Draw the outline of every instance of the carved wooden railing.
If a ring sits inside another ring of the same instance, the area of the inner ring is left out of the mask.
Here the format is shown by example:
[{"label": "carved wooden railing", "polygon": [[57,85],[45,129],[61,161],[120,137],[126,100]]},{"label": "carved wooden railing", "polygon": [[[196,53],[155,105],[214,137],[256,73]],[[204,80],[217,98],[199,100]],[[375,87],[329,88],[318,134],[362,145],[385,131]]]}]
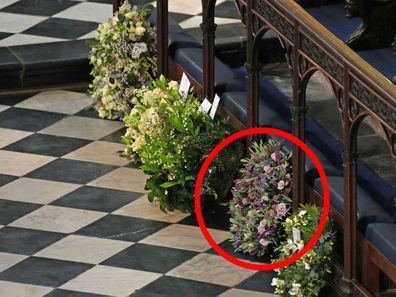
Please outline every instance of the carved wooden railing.
[{"label": "carved wooden railing", "polygon": [[[307,109],[305,99],[307,84],[313,73],[319,70],[327,77],[337,98],[338,109],[341,114],[343,130],[343,146],[344,206],[344,277],[349,288],[353,288],[353,281],[357,276],[357,220],[356,216],[357,210],[357,134],[360,123],[367,116],[372,116],[380,123],[385,132],[387,143],[394,161],[396,160],[396,87],[392,83],[333,35],[303,9],[292,0],[238,0],[238,6],[242,14],[242,19],[248,29],[247,48],[248,52],[247,61],[249,87],[248,94],[249,125],[258,127],[258,55],[257,46],[258,42],[269,29],[277,33],[287,53],[287,60],[292,72],[293,97],[292,112],[292,133],[303,141],[305,137],[305,117]],[[304,164],[305,160],[303,152],[297,147],[293,147],[293,153],[294,203],[304,202],[305,195],[304,190],[305,180]]]}]

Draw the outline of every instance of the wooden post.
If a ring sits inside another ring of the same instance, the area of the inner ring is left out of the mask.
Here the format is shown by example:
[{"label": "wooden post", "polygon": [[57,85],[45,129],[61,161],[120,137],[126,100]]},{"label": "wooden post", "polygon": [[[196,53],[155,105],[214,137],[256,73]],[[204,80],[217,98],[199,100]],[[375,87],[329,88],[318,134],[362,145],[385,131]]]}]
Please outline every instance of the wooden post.
[{"label": "wooden post", "polygon": [[[356,146],[357,132],[352,132],[352,123],[348,112],[344,111],[343,115],[344,119],[343,136],[343,158],[344,192],[344,282],[343,291],[348,294],[352,294],[353,290],[353,285],[352,281],[356,279],[357,265],[356,259],[357,249],[357,170],[356,166],[357,156],[357,144]],[[346,108],[350,105],[350,100],[352,100],[349,96],[350,77],[348,68],[345,64],[344,69],[344,100]]]},{"label": "wooden post", "polygon": [[118,10],[121,5],[121,0],[113,0],[113,15],[117,10],[118,12]]},{"label": "wooden post", "polygon": [[[293,97],[293,104],[291,108],[292,118],[292,134],[302,141],[305,141],[305,118],[307,110],[305,97],[306,93],[306,87],[302,88],[302,83],[300,82],[299,67],[299,51],[300,37],[298,24],[296,23],[294,28],[294,43],[292,56],[292,75]],[[300,204],[306,202],[305,191],[305,153],[301,148],[294,144],[292,149],[293,155],[293,207],[296,211]]]},{"label": "wooden post", "polygon": [[[257,56],[257,50],[255,39],[253,35],[252,10],[254,0],[247,0],[247,10],[246,25],[247,33],[246,58],[247,60],[245,65],[247,72],[247,98],[246,102],[247,118],[247,128],[254,128],[259,126],[259,86],[259,68]],[[257,139],[257,136],[252,135],[252,136],[247,137],[247,146],[250,146],[253,140]]]},{"label": "wooden post", "polygon": [[209,100],[213,100],[214,96],[214,79],[215,73],[214,64],[215,48],[214,50],[215,36],[216,25],[214,22],[214,13],[216,0],[202,0],[202,22],[200,26],[202,31],[203,55],[203,96]]},{"label": "wooden post", "polygon": [[158,76],[162,75],[168,76],[168,35],[168,0],[157,0],[157,53],[158,55],[157,60]]}]

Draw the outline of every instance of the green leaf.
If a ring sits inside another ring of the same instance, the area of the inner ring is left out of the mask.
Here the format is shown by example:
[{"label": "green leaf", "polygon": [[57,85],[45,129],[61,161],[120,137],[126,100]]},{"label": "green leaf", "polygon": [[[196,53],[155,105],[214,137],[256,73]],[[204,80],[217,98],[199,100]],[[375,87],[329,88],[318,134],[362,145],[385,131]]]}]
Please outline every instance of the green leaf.
[{"label": "green leaf", "polygon": [[126,145],[128,145],[132,144],[132,142],[131,138],[125,136],[121,136],[120,140],[122,141],[120,142]]},{"label": "green leaf", "polygon": [[161,170],[159,166],[154,164],[144,164],[140,166],[140,170],[141,169],[144,171],[153,172],[153,173],[157,172],[161,172],[159,171]]},{"label": "green leaf", "polygon": [[182,122],[181,122],[179,117],[176,115],[172,115],[174,116],[170,116],[169,118],[172,124],[176,129],[179,132],[183,133],[185,132]]},{"label": "green leaf", "polygon": [[178,182],[167,182],[160,184],[160,187],[165,188],[169,188],[174,186],[178,184]]},{"label": "green leaf", "polygon": [[121,23],[122,22],[125,20],[125,16],[121,14],[118,15],[118,19]]}]

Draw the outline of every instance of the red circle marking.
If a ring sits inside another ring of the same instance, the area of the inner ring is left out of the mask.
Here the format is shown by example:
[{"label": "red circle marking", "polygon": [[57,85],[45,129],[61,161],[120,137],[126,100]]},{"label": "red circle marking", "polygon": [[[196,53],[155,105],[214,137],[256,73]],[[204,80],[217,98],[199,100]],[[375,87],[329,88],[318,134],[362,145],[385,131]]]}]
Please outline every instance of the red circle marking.
[{"label": "red circle marking", "polygon": [[[280,268],[292,264],[306,254],[314,245],[321,235],[325,227],[330,205],[330,198],[328,182],[325,172],[319,160],[309,147],[299,139],[291,134],[281,130],[273,128],[250,128],[235,133],[226,138],[213,149],[205,160],[199,172],[195,189],[194,202],[196,215],[199,226],[204,236],[214,250],[221,256],[230,262],[245,269],[258,270],[271,270]],[[324,203],[322,215],[317,229],[313,236],[305,246],[298,252],[285,260],[274,263],[266,264],[254,264],[237,259],[226,252],[214,241],[205,225],[201,211],[200,198],[200,193],[203,180],[206,172],[211,162],[221,150],[234,141],[240,138],[248,136],[253,134],[271,134],[279,136],[286,139],[299,146],[310,158],[313,162],[319,173],[321,180],[324,196]]]}]

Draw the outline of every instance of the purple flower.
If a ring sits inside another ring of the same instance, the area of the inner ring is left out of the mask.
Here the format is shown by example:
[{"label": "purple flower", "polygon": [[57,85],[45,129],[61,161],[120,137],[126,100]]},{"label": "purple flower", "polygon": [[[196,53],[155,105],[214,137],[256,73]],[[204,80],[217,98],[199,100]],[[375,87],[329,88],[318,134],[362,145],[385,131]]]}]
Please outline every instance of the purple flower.
[{"label": "purple flower", "polygon": [[262,238],[262,240],[261,238],[259,242],[262,246],[267,247],[269,245],[269,241],[265,239]]},{"label": "purple flower", "polygon": [[258,232],[260,235],[264,233],[265,231],[265,227],[261,225],[259,225],[258,228]]},{"label": "purple flower", "polygon": [[263,195],[261,198],[261,200],[266,201],[270,200],[268,199],[270,198],[266,195]]},{"label": "purple flower", "polygon": [[274,210],[270,209],[269,209],[267,213],[270,218],[276,217],[275,216],[276,214]]},{"label": "purple flower", "polygon": [[285,203],[280,203],[275,205],[274,204],[274,208],[277,213],[277,218],[282,218],[287,212],[287,207]]},{"label": "purple flower", "polygon": [[271,170],[271,166],[269,165],[265,165],[264,168],[263,167],[265,173],[269,173]]}]

